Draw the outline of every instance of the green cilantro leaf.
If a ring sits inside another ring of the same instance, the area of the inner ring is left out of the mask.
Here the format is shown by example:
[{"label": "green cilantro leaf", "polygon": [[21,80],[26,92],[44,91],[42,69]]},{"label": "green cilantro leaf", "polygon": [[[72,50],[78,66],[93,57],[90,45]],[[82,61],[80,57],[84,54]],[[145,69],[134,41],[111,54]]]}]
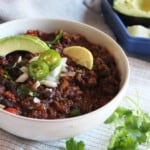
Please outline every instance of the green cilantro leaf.
[{"label": "green cilantro leaf", "polygon": [[77,116],[81,114],[81,113],[80,109],[72,109],[70,113],[70,116],[74,117],[72,116]]},{"label": "green cilantro leaf", "polygon": [[73,139],[75,138],[71,138],[67,140],[66,143],[66,150],[85,150],[85,144],[81,141],[77,142]]},{"label": "green cilantro leaf", "polygon": [[11,77],[8,71],[6,70],[5,69],[4,77],[8,79],[11,79]]},{"label": "green cilantro leaf", "polygon": [[29,96],[33,97],[38,96],[38,93],[32,91],[28,88],[25,86],[22,85],[17,88],[17,92],[18,96],[23,98],[28,95]]},{"label": "green cilantro leaf", "polygon": [[134,139],[129,136],[128,137],[128,132],[125,128],[121,127],[120,127],[116,128],[116,129],[113,135],[110,140],[110,143],[108,147],[108,150],[123,150],[132,149],[132,150],[136,149],[137,146],[135,142],[135,139]]},{"label": "green cilantro leaf", "polygon": [[128,99],[135,107],[135,109],[130,109],[123,107],[118,107],[115,111],[105,122],[105,124],[108,124],[113,123],[115,128],[114,132],[110,139],[108,147],[108,150],[138,150],[139,145],[142,144],[147,144],[147,150],[148,150],[148,142],[150,142],[150,119],[149,115],[144,112],[140,107],[139,104],[130,97],[127,97],[127,101]]},{"label": "green cilantro leaf", "polygon": [[115,111],[104,123],[107,124],[114,122],[120,121],[118,120],[124,117],[126,117],[132,115],[132,111],[126,108],[122,107],[118,107]]},{"label": "green cilantro leaf", "polygon": [[61,39],[63,35],[63,30],[60,30],[59,33],[58,33],[53,41],[48,41],[46,42],[49,47],[53,47],[51,46],[54,45],[59,44]]}]

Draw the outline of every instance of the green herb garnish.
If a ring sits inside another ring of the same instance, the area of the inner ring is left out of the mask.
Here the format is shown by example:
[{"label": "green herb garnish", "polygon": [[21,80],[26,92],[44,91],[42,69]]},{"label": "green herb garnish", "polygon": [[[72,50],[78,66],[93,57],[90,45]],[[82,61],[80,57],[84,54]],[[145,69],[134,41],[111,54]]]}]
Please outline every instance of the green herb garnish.
[{"label": "green herb garnish", "polygon": [[148,150],[148,146],[148,142],[150,142],[150,117],[140,108],[139,104],[132,99],[132,98],[127,96],[126,99],[133,103],[136,109],[130,109],[123,107],[118,107],[114,113],[105,121],[105,125],[106,124],[114,123],[115,130],[111,138],[109,143],[108,150],[138,150],[139,145],[144,144],[146,144],[147,146],[147,150]]},{"label": "green herb garnish", "polygon": [[49,47],[51,48],[53,44],[54,45],[61,43],[60,42],[61,37],[62,39],[63,34],[63,30],[60,30],[59,33],[58,33],[53,41],[48,41],[46,42]]},{"label": "green herb garnish", "polygon": [[70,116],[74,117],[72,116],[77,116],[81,114],[81,111],[78,109],[72,109],[70,113]]},{"label": "green herb garnish", "polygon": [[9,71],[5,70],[4,77],[7,79],[12,79],[9,73]]},{"label": "green herb garnish", "polygon": [[82,74],[83,72],[83,70],[81,69],[77,69],[76,72]]},{"label": "green herb garnish", "polygon": [[15,68],[17,66],[17,62],[13,64],[12,68]]},{"label": "green herb garnish", "polygon": [[29,96],[33,97],[38,96],[38,93],[32,91],[28,88],[25,86],[22,85],[17,88],[17,93],[19,97],[23,98],[28,95]]},{"label": "green herb garnish", "polygon": [[70,138],[70,139],[66,141],[66,150],[85,150],[85,143],[84,145],[83,141],[76,142],[74,139],[75,138]]}]

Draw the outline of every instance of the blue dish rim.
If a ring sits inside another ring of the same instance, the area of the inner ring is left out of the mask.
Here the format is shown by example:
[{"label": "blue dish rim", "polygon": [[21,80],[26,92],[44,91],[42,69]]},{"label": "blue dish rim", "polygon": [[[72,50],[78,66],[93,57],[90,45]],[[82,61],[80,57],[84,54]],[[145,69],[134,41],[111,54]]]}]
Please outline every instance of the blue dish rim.
[{"label": "blue dish rim", "polygon": [[[150,57],[150,39],[138,37],[134,37],[129,34],[127,30],[127,28],[123,22],[118,14],[113,10],[112,5],[113,0],[102,0],[101,2],[101,6],[102,12],[106,20],[106,21],[113,31],[116,37],[118,42],[127,52],[131,53],[135,53],[143,55],[149,55]],[[114,28],[117,27],[117,29]]]}]

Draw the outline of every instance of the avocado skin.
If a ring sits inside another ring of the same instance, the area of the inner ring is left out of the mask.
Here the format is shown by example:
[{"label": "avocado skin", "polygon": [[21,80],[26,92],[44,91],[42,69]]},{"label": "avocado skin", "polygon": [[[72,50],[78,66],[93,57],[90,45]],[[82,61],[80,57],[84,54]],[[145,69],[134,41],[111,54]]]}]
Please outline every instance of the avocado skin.
[{"label": "avocado skin", "polygon": [[148,20],[148,18],[134,17],[124,15],[114,10],[119,16],[126,26],[130,26],[133,25],[138,24],[148,27],[150,26],[150,17]]},{"label": "avocado skin", "polygon": [[119,16],[126,26],[129,26],[137,24],[143,25],[147,27],[149,27],[150,25],[150,16],[147,16],[147,18],[145,17],[141,17],[142,15],[140,12],[140,16],[139,18],[137,13],[135,17],[135,15],[134,13],[132,17],[132,14],[128,14],[126,11],[124,15],[123,12],[119,12],[118,10],[114,9],[114,1],[116,0],[108,0],[112,6],[112,8]]}]

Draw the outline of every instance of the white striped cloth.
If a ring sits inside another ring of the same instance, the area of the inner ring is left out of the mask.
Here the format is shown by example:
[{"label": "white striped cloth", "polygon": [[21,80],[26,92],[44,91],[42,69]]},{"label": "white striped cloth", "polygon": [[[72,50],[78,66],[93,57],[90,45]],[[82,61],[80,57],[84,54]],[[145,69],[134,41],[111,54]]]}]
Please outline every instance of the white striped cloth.
[{"label": "white striped cloth", "polygon": [[[58,18],[65,19],[74,20],[86,23],[100,29],[108,34],[114,38],[113,34],[109,28],[105,23],[103,16],[97,13],[100,8],[99,3],[100,5],[100,0],[91,1],[93,0],[86,0],[86,4],[91,8],[92,7],[96,12],[96,13],[90,9],[86,8],[86,7],[83,3],[84,0],[29,0],[31,1],[23,0],[0,0],[0,22],[21,18],[36,17],[41,17]],[[132,97],[134,97],[135,90],[138,90],[139,94],[141,98],[141,102],[140,104],[143,109],[150,114],[150,58],[143,58],[135,56],[127,55],[130,63],[130,67],[131,73],[129,85],[126,94]],[[0,129],[0,150],[63,150],[65,147],[65,139],[49,142],[40,142],[25,140],[10,134]],[[96,128],[91,131],[76,137],[75,139],[84,141],[86,146],[86,150],[106,150],[107,148],[109,138],[113,131],[111,126],[107,126],[103,124]],[[123,101],[121,105],[128,105],[127,101]],[[145,150],[145,147],[141,145],[140,150]]]}]

